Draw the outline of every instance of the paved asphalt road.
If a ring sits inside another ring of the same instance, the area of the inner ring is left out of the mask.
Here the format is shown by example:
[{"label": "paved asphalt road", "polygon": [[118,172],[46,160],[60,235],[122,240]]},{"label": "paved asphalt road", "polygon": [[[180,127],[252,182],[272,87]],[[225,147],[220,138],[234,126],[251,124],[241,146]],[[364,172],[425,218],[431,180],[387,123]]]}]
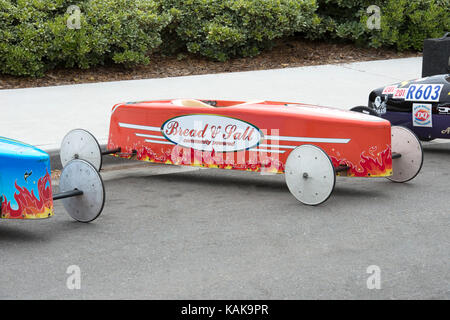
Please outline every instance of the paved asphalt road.
[{"label": "paved asphalt road", "polygon": [[[251,173],[214,170],[181,170],[168,166],[154,166],[104,173],[108,199],[102,216],[93,224],[80,224],[71,220],[60,203],[56,205],[57,216],[49,220],[25,222],[0,220],[0,299],[49,298],[118,298],[287,299],[320,298],[404,299],[417,298],[450,299],[450,258],[448,193],[450,144],[426,146],[424,169],[412,183],[396,184],[384,179],[361,179],[339,178],[334,193],[328,202],[318,207],[303,206],[291,196],[285,184],[283,175],[267,176]],[[66,286],[66,270],[71,264],[81,267],[81,290],[69,290]],[[381,289],[367,290],[367,268],[372,264],[381,268]]]}]

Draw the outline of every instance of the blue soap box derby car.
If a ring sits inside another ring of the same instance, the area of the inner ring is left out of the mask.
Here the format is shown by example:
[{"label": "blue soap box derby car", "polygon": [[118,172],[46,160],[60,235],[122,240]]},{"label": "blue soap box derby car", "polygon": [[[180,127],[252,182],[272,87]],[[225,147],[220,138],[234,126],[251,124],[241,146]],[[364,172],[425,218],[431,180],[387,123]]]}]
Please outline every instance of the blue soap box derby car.
[{"label": "blue soap box derby car", "polygon": [[59,189],[60,193],[53,195],[50,164],[50,158],[47,153],[33,146],[11,139],[0,137],[0,219],[41,219],[51,217],[53,213],[53,200],[62,199],[65,208],[73,219],[82,222],[89,222],[97,218],[103,209],[105,194],[102,179],[93,166],[84,160],[73,160],[62,170],[59,183]]},{"label": "blue soap box derby car", "polygon": [[445,75],[438,75],[409,81],[405,81],[373,90],[369,96],[368,107],[354,107],[351,111],[357,111],[379,116],[390,121],[392,125],[406,127],[410,129],[423,141],[429,141],[438,138],[450,139],[450,74]]}]

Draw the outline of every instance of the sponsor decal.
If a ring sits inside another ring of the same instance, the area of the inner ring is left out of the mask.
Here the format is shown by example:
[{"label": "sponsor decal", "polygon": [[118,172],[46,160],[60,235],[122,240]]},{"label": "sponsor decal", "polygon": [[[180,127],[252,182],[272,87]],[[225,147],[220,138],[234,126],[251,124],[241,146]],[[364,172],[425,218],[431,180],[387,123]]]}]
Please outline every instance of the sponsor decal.
[{"label": "sponsor decal", "polygon": [[377,96],[372,106],[373,106],[373,108],[377,113],[379,115],[385,114],[386,112],[386,102],[381,100],[383,99],[379,96]]},{"label": "sponsor decal", "polygon": [[409,88],[397,88],[394,90],[393,97],[391,98],[396,99],[405,99],[408,89]]},{"label": "sponsor decal", "polygon": [[437,109],[439,114],[450,114],[450,107],[438,107]]},{"label": "sponsor decal", "polygon": [[194,114],[172,118],[166,121],[161,127],[161,131],[166,139],[175,144],[185,147],[203,151],[228,152],[234,152],[249,149],[257,146],[262,138],[262,134],[257,127],[247,122],[238,119],[225,116],[216,115]]},{"label": "sponsor decal", "polygon": [[414,103],[413,106],[412,119],[413,117],[413,126],[428,127],[432,127],[432,105],[430,104],[418,104]]},{"label": "sponsor decal", "polygon": [[442,134],[445,134],[449,135],[450,133],[450,127],[449,127],[446,129],[441,131]]},{"label": "sponsor decal", "polygon": [[397,85],[391,85],[393,86],[389,86],[385,87],[383,91],[382,92],[383,95],[386,95],[393,94],[395,89],[397,88]]},{"label": "sponsor decal", "polygon": [[440,97],[443,86],[442,84],[421,84],[419,85],[413,84],[410,85],[406,94],[405,101],[415,101],[434,102],[438,102]]}]

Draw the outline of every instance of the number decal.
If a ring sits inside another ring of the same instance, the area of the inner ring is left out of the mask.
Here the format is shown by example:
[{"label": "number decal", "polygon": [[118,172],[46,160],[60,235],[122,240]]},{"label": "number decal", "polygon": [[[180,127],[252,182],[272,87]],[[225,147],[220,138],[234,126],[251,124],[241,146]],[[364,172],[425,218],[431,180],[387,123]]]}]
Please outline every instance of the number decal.
[{"label": "number decal", "polygon": [[393,94],[395,90],[397,87],[397,85],[391,85],[393,86],[388,86],[384,88],[382,94],[384,95],[388,95]]},{"label": "number decal", "polygon": [[416,86],[415,85],[411,85],[408,90],[407,95],[405,99],[406,101],[410,100],[414,100],[413,95],[414,91],[416,90]]},{"label": "number decal", "polygon": [[436,87],[434,91],[434,94],[432,98],[434,100],[438,100],[439,98],[442,87],[442,85],[439,86],[441,87]]},{"label": "number decal", "polygon": [[405,99],[406,95],[408,91],[408,88],[396,88],[393,95],[393,99]]},{"label": "number decal", "polygon": [[430,97],[432,91],[432,87],[430,86],[426,86],[426,88],[425,88],[423,96],[425,100],[428,100]]},{"label": "number decal", "polygon": [[416,100],[420,100],[421,96],[422,98],[423,90],[422,91],[423,87],[421,86],[419,86],[415,94],[415,98]]},{"label": "number decal", "polygon": [[438,102],[443,86],[442,84],[421,84],[419,85],[415,84],[411,84],[406,94],[405,101],[417,101],[434,102]]}]

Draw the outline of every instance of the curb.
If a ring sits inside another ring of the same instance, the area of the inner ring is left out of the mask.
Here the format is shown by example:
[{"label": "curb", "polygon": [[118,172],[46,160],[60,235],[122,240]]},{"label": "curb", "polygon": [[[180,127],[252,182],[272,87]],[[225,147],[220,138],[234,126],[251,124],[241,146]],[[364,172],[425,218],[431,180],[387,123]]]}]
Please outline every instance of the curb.
[{"label": "curb", "polygon": [[[60,149],[53,149],[45,151],[50,155],[51,170],[60,170],[63,168],[61,163],[60,156]],[[129,160],[112,156],[103,156],[102,161],[102,167],[113,165],[120,165],[129,162]],[[102,150],[106,150],[106,145],[100,145],[100,146]]]}]

